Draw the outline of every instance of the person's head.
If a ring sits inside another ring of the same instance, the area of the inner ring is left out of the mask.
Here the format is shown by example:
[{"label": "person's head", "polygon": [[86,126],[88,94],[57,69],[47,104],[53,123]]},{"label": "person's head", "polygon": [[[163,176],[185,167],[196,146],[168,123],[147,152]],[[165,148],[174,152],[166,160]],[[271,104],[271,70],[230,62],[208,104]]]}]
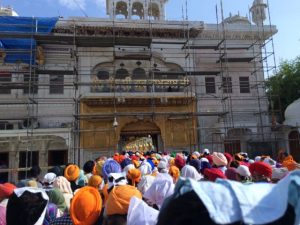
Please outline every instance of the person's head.
[{"label": "person's head", "polygon": [[6,199],[10,197],[13,193],[16,188],[16,186],[10,183],[3,183],[5,184],[0,184],[0,202],[4,199]]},{"label": "person's head", "polygon": [[230,163],[230,167],[237,168],[239,167],[240,163],[239,161],[235,160],[234,160]]},{"label": "person's head", "polygon": [[127,177],[129,184],[136,187],[141,180],[141,171],[137,169],[130,169],[127,174]]},{"label": "person's head", "polygon": [[9,199],[7,206],[7,211],[6,215],[7,225],[15,225],[19,224],[26,225],[42,224],[44,220],[48,201],[48,197],[45,191],[39,189],[26,187],[22,188],[16,189]]},{"label": "person's head", "polygon": [[41,170],[39,166],[34,166],[30,169],[29,174],[29,176],[33,178],[38,178],[39,174],[40,176]]},{"label": "person's head", "polygon": [[83,169],[84,173],[87,174],[92,173],[94,171],[95,163],[95,162],[90,160],[88,161],[84,164]]},{"label": "person's head", "polygon": [[256,162],[252,164],[251,164],[249,168],[250,171],[254,182],[271,182],[272,174],[272,168],[270,165],[263,162]]},{"label": "person's head", "polygon": [[169,170],[169,173],[172,178],[173,178],[173,182],[176,183],[178,180],[180,176],[180,170],[175,166],[171,166]]},{"label": "person's head", "polygon": [[67,180],[71,182],[75,181],[79,178],[80,172],[80,170],[78,166],[74,164],[71,164],[69,165],[65,168],[64,175]]},{"label": "person's head", "polygon": [[237,180],[242,182],[247,181],[251,181],[251,174],[248,167],[244,165],[240,165],[237,169]]},{"label": "person's head", "polygon": [[158,164],[157,169],[158,167],[158,172],[161,173],[168,173],[168,167],[167,162],[163,161],[160,161]]}]

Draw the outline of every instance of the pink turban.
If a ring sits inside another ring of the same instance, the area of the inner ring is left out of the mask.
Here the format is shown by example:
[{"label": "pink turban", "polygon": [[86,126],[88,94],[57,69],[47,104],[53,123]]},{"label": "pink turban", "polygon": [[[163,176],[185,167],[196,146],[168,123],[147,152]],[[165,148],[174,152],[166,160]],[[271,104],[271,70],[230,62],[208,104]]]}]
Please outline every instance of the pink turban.
[{"label": "pink turban", "polygon": [[212,155],[213,162],[216,166],[220,167],[218,166],[227,166],[228,162],[225,156],[224,155],[224,154],[218,152],[214,152]]}]

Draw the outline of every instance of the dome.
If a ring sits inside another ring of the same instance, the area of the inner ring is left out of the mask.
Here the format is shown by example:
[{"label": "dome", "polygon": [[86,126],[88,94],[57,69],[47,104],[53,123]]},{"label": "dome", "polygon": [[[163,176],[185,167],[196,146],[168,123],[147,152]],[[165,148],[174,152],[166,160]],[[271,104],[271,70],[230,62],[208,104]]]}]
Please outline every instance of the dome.
[{"label": "dome", "polygon": [[245,17],[238,15],[233,15],[235,16],[230,15],[228,18],[224,19],[224,23],[231,24],[240,24],[247,25],[251,24],[247,17]]},{"label": "dome", "polygon": [[300,98],[289,105],[285,111],[285,119],[284,124],[287,125],[292,126],[296,126],[300,125]]}]

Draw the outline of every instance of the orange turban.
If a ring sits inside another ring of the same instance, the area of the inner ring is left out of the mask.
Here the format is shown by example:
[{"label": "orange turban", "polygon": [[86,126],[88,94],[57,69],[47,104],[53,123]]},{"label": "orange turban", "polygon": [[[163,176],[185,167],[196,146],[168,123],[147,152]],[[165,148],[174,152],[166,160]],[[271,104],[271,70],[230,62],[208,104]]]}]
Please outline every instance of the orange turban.
[{"label": "orange turban", "polygon": [[135,160],[132,160],[132,162],[137,169],[140,165],[139,161]]},{"label": "orange turban", "polygon": [[5,184],[0,184],[0,200],[1,200],[5,198],[9,198],[12,194],[14,190],[15,188],[16,190],[16,186],[10,183],[3,183]]},{"label": "orange turban", "polygon": [[129,178],[132,182],[132,185],[135,186],[136,186],[136,184],[140,182],[141,178],[141,171],[137,169],[130,169],[127,174],[128,180]]},{"label": "orange turban", "polygon": [[108,184],[105,184],[102,190],[103,197],[104,197],[103,202],[104,206],[108,198],[109,193],[108,192]]},{"label": "orange turban", "polygon": [[172,176],[174,180],[177,180],[179,178],[180,174],[180,173],[179,169],[175,166],[171,166],[169,170],[169,174]]},{"label": "orange turban", "polygon": [[129,205],[130,203],[130,199],[134,196],[140,199],[142,199],[142,194],[135,187],[128,185],[124,185],[120,186],[117,186],[113,188],[108,197],[106,204],[106,212],[108,216],[117,214],[120,215],[126,215],[128,212]]},{"label": "orange turban", "polygon": [[80,168],[76,165],[72,164],[68,166],[65,169],[64,174],[65,178],[69,181],[74,181],[79,177],[80,173]]},{"label": "orange turban", "polygon": [[94,187],[98,189],[100,185],[102,182],[102,178],[98,175],[95,175],[91,176],[88,182],[88,186]]},{"label": "orange turban", "polygon": [[292,171],[296,169],[297,167],[297,163],[296,163],[291,155],[288,156],[283,159],[282,166],[285,167],[290,171]]},{"label": "orange turban", "polygon": [[94,225],[95,223],[98,219],[100,215],[102,207],[102,200],[100,194],[98,190],[92,187],[86,187],[80,188],[73,198],[71,202],[70,211],[70,215],[72,220],[75,225]]}]

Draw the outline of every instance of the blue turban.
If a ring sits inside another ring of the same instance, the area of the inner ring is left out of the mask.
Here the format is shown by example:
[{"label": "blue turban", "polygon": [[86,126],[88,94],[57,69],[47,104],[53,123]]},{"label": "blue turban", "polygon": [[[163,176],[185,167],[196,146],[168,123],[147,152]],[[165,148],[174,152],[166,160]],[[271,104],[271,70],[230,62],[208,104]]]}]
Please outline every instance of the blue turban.
[{"label": "blue turban", "polygon": [[190,165],[194,167],[199,173],[201,169],[201,164],[200,160],[194,159],[190,161],[189,164]]},{"label": "blue turban", "polygon": [[112,173],[120,173],[121,171],[121,167],[119,163],[114,160],[110,159],[106,161],[103,166],[102,169],[103,178],[106,180],[107,180],[109,174]]},{"label": "blue turban", "polygon": [[122,169],[124,169],[127,165],[132,164],[131,159],[127,158],[125,158],[120,164]]},{"label": "blue turban", "polygon": [[155,166],[152,160],[153,159],[148,158],[150,159],[147,159],[147,161],[151,166],[153,172]]},{"label": "blue turban", "polygon": [[204,170],[207,169],[208,169],[212,168],[211,164],[209,162],[203,161],[201,163],[201,168],[200,172],[203,174],[204,174]]}]

